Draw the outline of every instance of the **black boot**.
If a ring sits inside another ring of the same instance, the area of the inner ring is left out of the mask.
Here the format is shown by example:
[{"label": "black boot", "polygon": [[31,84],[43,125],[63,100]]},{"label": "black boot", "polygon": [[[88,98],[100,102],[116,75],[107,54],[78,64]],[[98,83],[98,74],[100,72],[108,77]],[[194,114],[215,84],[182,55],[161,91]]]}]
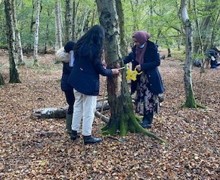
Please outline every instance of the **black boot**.
[{"label": "black boot", "polygon": [[153,121],[153,113],[150,113],[146,115],[146,116],[148,120],[148,124],[146,128],[150,129]]},{"label": "black boot", "polygon": [[141,125],[144,129],[145,128],[150,129],[151,127],[151,126],[153,119],[153,113],[148,113],[150,114],[144,115]]},{"label": "black boot", "polygon": [[103,140],[101,138],[97,138],[90,135],[91,136],[83,136],[85,146],[87,144],[92,144],[101,142]]},{"label": "black boot", "polygon": [[66,117],[66,130],[69,135],[71,134],[72,128],[71,130],[72,120],[72,114],[68,114],[67,112]]},{"label": "black boot", "polygon": [[147,117],[145,116],[144,116],[141,123],[140,124],[143,128],[147,128],[149,125],[149,121]]},{"label": "black boot", "polygon": [[70,139],[73,140],[75,140],[80,137],[77,133],[77,131],[72,130],[70,135]]}]

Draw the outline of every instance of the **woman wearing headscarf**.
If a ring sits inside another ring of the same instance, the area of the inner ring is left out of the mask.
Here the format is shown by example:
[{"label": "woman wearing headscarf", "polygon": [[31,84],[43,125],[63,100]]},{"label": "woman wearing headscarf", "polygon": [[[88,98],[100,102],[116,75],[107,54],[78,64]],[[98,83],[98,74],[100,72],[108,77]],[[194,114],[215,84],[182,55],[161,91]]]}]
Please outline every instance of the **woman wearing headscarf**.
[{"label": "woman wearing headscarf", "polygon": [[158,95],[164,92],[164,89],[160,73],[159,72],[158,67],[160,64],[160,58],[159,54],[158,49],[155,43],[149,41],[150,36],[147,32],[143,31],[138,31],[133,34],[132,38],[135,45],[132,47],[132,51],[129,55],[125,57],[124,62],[126,64],[130,62],[132,63],[132,70],[136,70],[140,72],[138,76],[136,81],[131,81],[131,95],[136,91],[135,102],[135,109],[137,113],[143,116],[143,120],[142,120],[141,124],[143,128],[151,128],[151,126],[155,112],[158,112],[159,102]]}]

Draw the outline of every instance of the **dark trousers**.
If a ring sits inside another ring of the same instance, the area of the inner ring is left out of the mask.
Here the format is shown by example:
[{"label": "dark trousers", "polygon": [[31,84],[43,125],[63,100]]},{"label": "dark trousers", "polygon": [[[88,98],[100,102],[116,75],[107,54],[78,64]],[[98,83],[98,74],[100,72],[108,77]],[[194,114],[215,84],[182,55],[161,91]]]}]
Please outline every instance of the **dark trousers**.
[{"label": "dark trousers", "polygon": [[64,91],[66,99],[66,101],[68,104],[68,108],[67,113],[69,114],[73,114],[73,107],[75,100],[75,99],[74,95],[73,90],[68,90]]}]

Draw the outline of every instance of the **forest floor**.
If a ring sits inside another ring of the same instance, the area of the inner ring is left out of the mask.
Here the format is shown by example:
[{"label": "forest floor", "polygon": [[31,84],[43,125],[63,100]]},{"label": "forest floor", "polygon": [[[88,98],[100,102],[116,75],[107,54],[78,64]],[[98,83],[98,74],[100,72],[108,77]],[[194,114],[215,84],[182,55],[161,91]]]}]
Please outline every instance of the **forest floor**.
[{"label": "forest floor", "polygon": [[[220,75],[220,69],[216,70],[207,69],[201,77],[199,68],[194,68],[192,73],[195,97],[197,101],[206,107],[206,109],[189,109],[181,107],[185,100],[183,78],[183,62],[175,58],[167,58],[161,62],[160,70],[163,78],[166,90],[165,95],[165,99],[161,106],[160,113],[155,116],[151,132],[166,140],[167,144],[163,145],[152,139],[141,134],[129,134],[122,140],[118,135],[113,138],[101,135],[101,128],[106,124],[101,120],[96,117],[93,127],[93,135],[103,137],[104,141],[96,145],[83,145],[82,138],[73,142],[69,138],[65,131],[65,119],[37,119],[31,118],[33,111],[40,108],[51,107],[62,107],[66,106],[64,94],[60,89],[60,80],[62,68],[62,64],[54,64],[54,55],[39,56],[39,67],[32,67],[33,61],[25,56],[26,66],[20,67],[18,69],[22,83],[16,84],[8,84],[8,55],[2,51],[0,53],[0,69],[6,82],[5,86],[0,87],[0,179],[6,179],[10,180],[19,179],[35,179],[39,180],[48,179],[80,179],[109,180],[164,179],[171,180],[175,179],[180,180],[190,179],[203,180],[215,180],[220,179]],[[102,87],[105,86],[105,78],[102,78]]]}]

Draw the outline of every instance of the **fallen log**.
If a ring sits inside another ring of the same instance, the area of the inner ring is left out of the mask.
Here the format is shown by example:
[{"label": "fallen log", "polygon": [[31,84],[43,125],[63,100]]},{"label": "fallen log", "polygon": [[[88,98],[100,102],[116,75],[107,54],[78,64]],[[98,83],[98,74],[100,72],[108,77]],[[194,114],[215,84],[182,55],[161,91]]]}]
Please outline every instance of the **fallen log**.
[{"label": "fallen log", "polygon": [[108,123],[109,119],[109,118],[101,113],[102,112],[96,111],[95,114],[96,117],[99,118],[106,123]]},{"label": "fallen log", "polygon": [[[68,107],[55,108],[53,107],[49,107],[47,108],[42,108],[34,110],[31,116],[32,118],[43,119],[49,119],[53,118],[58,119],[65,118],[66,116],[67,109]],[[104,121],[107,121],[107,118],[103,117],[105,116],[100,114],[102,113],[98,112],[99,111],[103,112],[101,111],[109,110],[109,105],[107,101],[106,100],[102,101],[101,100],[97,101],[96,111],[98,111],[94,114],[97,116],[101,119],[104,119]]]}]

